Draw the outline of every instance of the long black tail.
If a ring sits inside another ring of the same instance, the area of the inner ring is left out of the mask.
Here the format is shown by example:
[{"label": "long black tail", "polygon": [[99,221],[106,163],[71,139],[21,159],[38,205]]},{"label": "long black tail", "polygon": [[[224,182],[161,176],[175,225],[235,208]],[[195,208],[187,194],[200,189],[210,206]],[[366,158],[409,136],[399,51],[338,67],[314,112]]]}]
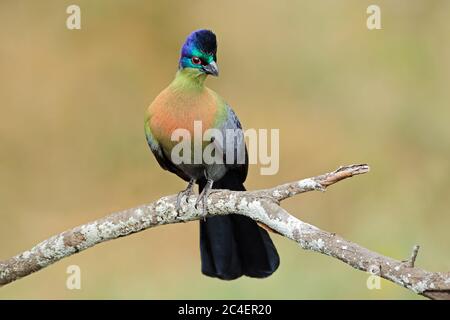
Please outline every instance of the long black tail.
[{"label": "long black tail", "polygon": [[[200,221],[200,244],[202,268],[202,273],[208,276],[215,277],[225,280],[232,280],[244,275],[257,278],[262,278],[270,276],[278,267],[280,262],[278,254],[275,247],[266,230],[258,226],[255,221],[247,217],[235,214],[237,215],[217,216],[208,218],[204,221]],[[213,189],[228,189],[238,191],[244,191],[245,189],[239,178],[235,177],[233,172],[229,172],[221,180],[214,182]],[[204,187],[205,181],[199,181],[199,186],[200,192]]]}]

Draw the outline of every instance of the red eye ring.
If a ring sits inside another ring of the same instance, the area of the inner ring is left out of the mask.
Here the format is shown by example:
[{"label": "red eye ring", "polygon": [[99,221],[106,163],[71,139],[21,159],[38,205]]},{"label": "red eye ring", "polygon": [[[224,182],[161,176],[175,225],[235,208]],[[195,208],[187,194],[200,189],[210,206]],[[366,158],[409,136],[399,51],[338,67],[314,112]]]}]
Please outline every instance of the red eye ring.
[{"label": "red eye ring", "polygon": [[195,65],[200,65],[202,63],[201,59],[195,56],[191,58],[192,63]]}]

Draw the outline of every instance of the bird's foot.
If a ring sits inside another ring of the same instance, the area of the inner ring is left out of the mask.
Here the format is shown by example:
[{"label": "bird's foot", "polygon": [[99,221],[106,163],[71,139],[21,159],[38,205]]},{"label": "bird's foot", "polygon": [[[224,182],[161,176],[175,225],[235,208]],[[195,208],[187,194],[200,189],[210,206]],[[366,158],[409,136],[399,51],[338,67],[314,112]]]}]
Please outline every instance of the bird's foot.
[{"label": "bird's foot", "polygon": [[175,208],[177,212],[180,212],[181,210],[181,202],[183,197],[185,196],[186,198],[186,202],[187,204],[190,195],[192,195],[195,181],[196,180],[192,179],[189,182],[189,183],[185,190],[180,191],[177,196],[176,208]]},{"label": "bird's foot", "polygon": [[195,204],[195,208],[198,209],[198,205],[199,205],[201,201],[202,204],[202,214],[204,215],[204,219],[207,213],[207,201],[208,197],[211,192],[212,186],[214,181],[210,179],[208,179],[206,184],[204,188],[197,199],[196,203]]}]

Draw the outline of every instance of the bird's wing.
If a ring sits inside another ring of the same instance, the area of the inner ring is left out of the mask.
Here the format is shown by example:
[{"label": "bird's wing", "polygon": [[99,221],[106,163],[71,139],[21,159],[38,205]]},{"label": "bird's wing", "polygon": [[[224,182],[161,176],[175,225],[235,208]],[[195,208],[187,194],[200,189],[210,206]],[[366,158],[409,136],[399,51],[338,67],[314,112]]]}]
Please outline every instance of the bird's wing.
[{"label": "bird's wing", "polygon": [[[233,159],[233,165],[230,166],[230,170],[235,170],[238,172],[242,182],[244,182],[247,176],[248,168],[248,158],[247,149],[245,143],[244,132],[243,134],[242,126],[237,116],[230,106],[227,103],[226,108],[227,115],[221,127],[222,134],[224,138],[224,142],[221,148],[223,149],[224,159],[225,163],[228,163],[226,157],[227,151],[233,151],[234,158]],[[227,133],[234,132],[235,136],[231,139],[227,138]]]},{"label": "bird's wing", "polygon": [[145,133],[148,144],[152,152],[160,166],[165,170],[167,170],[175,174],[187,182],[191,179],[173,164],[167,157],[163,151],[159,143],[152,133],[149,124],[148,119],[145,123]]}]

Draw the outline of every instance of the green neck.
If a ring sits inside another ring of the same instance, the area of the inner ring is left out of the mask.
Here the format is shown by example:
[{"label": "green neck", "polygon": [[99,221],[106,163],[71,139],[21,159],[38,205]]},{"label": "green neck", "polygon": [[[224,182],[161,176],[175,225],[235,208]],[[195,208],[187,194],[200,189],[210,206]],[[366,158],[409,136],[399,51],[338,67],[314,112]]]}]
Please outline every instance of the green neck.
[{"label": "green neck", "polygon": [[202,91],[204,88],[204,82],[207,75],[197,69],[191,68],[183,68],[185,69],[178,70],[176,74],[175,78],[171,84],[171,87],[176,90],[191,91]]}]

